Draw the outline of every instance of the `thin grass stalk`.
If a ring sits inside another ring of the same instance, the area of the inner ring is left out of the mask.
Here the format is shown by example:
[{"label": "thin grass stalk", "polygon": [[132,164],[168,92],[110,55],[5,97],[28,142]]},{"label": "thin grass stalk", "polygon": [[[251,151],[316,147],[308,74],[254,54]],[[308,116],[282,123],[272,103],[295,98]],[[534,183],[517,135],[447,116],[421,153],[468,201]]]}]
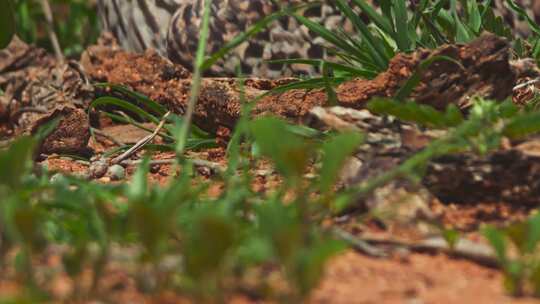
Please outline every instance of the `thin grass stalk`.
[{"label": "thin grass stalk", "polygon": [[209,35],[209,27],[210,13],[212,0],[206,0],[204,9],[201,34],[200,34],[194,67],[194,71],[187,110],[184,116],[184,121],[179,134],[176,149],[177,156],[183,155],[186,145],[187,139],[189,132],[195,107],[200,91],[202,79],[203,66],[205,57],[205,53],[207,42]]}]

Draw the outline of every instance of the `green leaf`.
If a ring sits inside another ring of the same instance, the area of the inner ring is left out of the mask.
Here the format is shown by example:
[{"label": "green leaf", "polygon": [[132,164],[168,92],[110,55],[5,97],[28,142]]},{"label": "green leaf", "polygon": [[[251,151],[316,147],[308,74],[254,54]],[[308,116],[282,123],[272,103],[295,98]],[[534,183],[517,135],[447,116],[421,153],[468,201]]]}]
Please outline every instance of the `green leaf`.
[{"label": "green leaf", "polygon": [[491,226],[488,226],[483,229],[482,233],[491,245],[494,250],[497,257],[499,261],[503,264],[505,264],[507,260],[507,246],[504,234],[503,232]]},{"label": "green leaf", "polygon": [[2,5],[2,9],[0,9],[0,49],[5,48],[11,41],[15,33],[16,27],[15,28],[14,10],[13,12],[14,7],[12,1],[13,0],[4,0]]},{"label": "green leaf", "polygon": [[131,183],[127,186],[126,193],[127,197],[132,201],[138,202],[144,200],[147,196],[148,188],[147,175],[149,171],[149,161],[150,161],[149,157],[145,157],[142,163],[140,164],[132,178]]},{"label": "green leaf", "polygon": [[0,186],[4,185],[10,188],[16,189],[17,187],[21,185],[22,181],[25,176],[31,169],[32,159],[33,153],[36,146],[36,141],[33,137],[23,136],[17,139],[10,145],[8,149],[0,152]]},{"label": "green leaf", "polygon": [[447,243],[450,249],[454,250],[457,243],[458,243],[460,236],[460,232],[454,229],[444,229],[442,232],[443,237]]},{"label": "green leaf", "polygon": [[144,107],[152,111],[159,116],[163,116],[167,111],[165,107],[153,100],[149,98],[145,95],[131,90],[125,86],[116,84],[108,83],[101,83],[96,85],[96,87],[103,88],[109,88],[113,91],[115,91],[125,95],[126,96],[134,99]]},{"label": "green leaf", "polygon": [[537,214],[531,217],[528,221],[527,242],[526,247],[526,251],[529,252],[534,252],[538,246],[538,244],[540,241],[540,214],[537,213]]},{"label": "green leaf", "polygon": [[327,102],[329,106],[334,106],[338,104],[336,91],[335,93],[332,83],[332,75],[331,69],[327,64],[323,62],[322,66],[322,70],[323,80],[325,85],[325,89],[327,93]]},{"label": "green leaf", "polygon": [[519,139],[527,137],[529,135],[540,132],[540,112],[533,112],[517,116],[508,123],[505,126],[502,132],[503,135],[508,137],[512,139]]},{"label": "green leaf", "polygon": [[504,232],[520,252],[522,255],[526,252],[528,244],[527,240],[528,238],[528,222],[519,222],[511,225],[505,228]]},{"label": "green leaf", "polygon": [[475,33],[479,33],[481,28],[482,22],[482,18],[478,5],[479,4],[475,1],[467,1],[468,9],[469,24],[468,25]]},{"label": "green leaf", "polygon": [[408,27],[408,16],[406,4],[406,0],[398,0],[394,1],[393,0],[395,19],[395,23],[397,35],[396,36],[396,41],[398,48],[402,51],[409,51],[411,45],[410,40],[408,36],[409,32]]},{"label": "green leaf", "polygon": [[351,132],[347,133],[342,133],[333,137],[324,143],[322,149],[324,155],[322,161],[322,167],[320,173],[320,184],[319,188],[322,193],[328,193],[331,189],[337,178],[340,171],[346,160],[362,142],[363,136],[356,132]]},{"label": "green leaf", "polygon": [[471,32],[463,23],[459,17],[457,11],[456,4],[456,0],[451,0],[451,7],[453,19],[454,24],[456,32],[456,42],[461,43],[466,43],[471,41],[474,37],[474,33],[471,33]]},{"label": "green leaf", "polygon": [[302,175],[306,167],[309,158],[312,151],[307,142],[297,135],[292,133],[285,122],[276,118],[270,117],[266,117],[255,120],[251,124],[250,129],[256,143],[260,149],[264,156],[268,157],[273,160],[279,172],[288,178],[295,179],[299,179]]},{"label": "green leaf", "polygon": [[[375,40],[368,27],[344,0],[337,0],[336,4],[339,8],[353,24],[366,44],[368,48],[370,56],[381,70],[386,70],[390,58],[385,55],[385,51]],[[302,17],[308,23],[314,24],[312,28],[302,21],[301,22],[316,33],[320,35],[326,40],[334,44],[344,50],[352,53],[356,53],[356,49],[345,42],[343,46],[335,43],[336,35],[327,30],[323,27]],[[324,36],[320,34],[324,32]]]},{"label": "green leaf", "polygon": [[399,120],[414,122],[432,128],[444,128],[457,126],[464,120],[462,114],[456,106],[450,105],[444,114],[430,106],[420,104],[413,102],[402,102],[391,99],[379,98],[374,98],[368,103],[367,108],[372,112],[378,114],[391,115],[401,119]]},{"label": "green leaf", "polygon": [[523,296],[523,281],[525,278],[525,274],[524,272],[527,267],[521,260],[512,260],[507,263],[504,267],[504,286],[508,293],[515,296]]},{"label": "green leaf", "polygon": [[326,86],[328,81],[332,81],[331,85],[336,85],[346,80],[346,78],[338,77],[334,77],[330,79],[326,79],[322,77],[315,77],[309,79],[297,81],[277,87],[264,94],[263,96],[282,93],[294,89],[309,90],[322,88]]},{"label": "green leaf", "polygon": [[295,263],[290,271],[299,292],[302,297],[306,297],[318,284],[324,272],[324,267],[329,259],[348,247],[343,242],[335,240],[320,240],[308,248],[303,249],[298,255]]},{"label": "green leaf", "polygon": [[536,297],[540,297],[540,263],[536,263],[538,264],[532,266],[531,275],[530,273],[529,282],[530,282],[533,289],[533,291]]},{"label": "green leaf", "polygon": [[281,201],[275,200],[271,200],[255,208],[259,224],[259,231],[262,237],[268,240],[272,244],[272,248],[274,253],[281,263],[288,264],[294,259],[295,254],[302,246],[302,229],[300,221],[294,205],[285,206]]},{"label": "green leaf", "polygon": [[187,232],[185,252],[185,258],[186,272],[193,277],[197,279],[201,279],[207,276],[215,276],[214,274],[218,273],[229,251],[233,247],[236,237],[236,230],[231,219],[218,214],[217,212],[207,211],[197,216],[191,227]]},{"label": "green leaf", "polygon": [[100,97],[95,100],[90,104],[89,109],[96,108],[102,106],[113,106],[121,108],[121,109],[132,113],[137,115],[142,118],[144,118],[156,124],[157,124],[161,121],[158,118],[139,107],[127,101],[118,98],[112,97]]},{"label": "green leaf", "polygon": [[360,7],[363,13],[380,28],[386,33],[394,37],[395,35],[391,22],[386,18],[375,11],[371,5],[366,3],[366,1],[360,0],[353,0],[353,3]]}]

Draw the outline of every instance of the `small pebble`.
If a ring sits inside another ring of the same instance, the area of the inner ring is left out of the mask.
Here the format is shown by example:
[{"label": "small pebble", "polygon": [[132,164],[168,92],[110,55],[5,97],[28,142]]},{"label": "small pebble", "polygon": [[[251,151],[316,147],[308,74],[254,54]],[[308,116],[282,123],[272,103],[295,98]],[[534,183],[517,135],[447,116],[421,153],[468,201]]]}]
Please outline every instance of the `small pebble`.
[{"label": "small pebble", "polygon": [[102,183],[107,183],[111,182],[111,178],[106,176],[102,177],[97,180]]},{"label": "small pebble", "polygon": [[55,173],[57,174],[52,175],[49,180],[51,184],[52,183],[61,183],[64,178],[64,175],[60,173]]},{"label": "small pebble", "polygon": [[92,178],[99,178],[106,174],[108,167],[107,161],[103,159],[102,159],[92,162],[88,170],[89,176]]},{"label": "small pebble", "polygon": [[111,178],[111,180],[120,180],[124,179],[126,175],[125,168],[120,165],[118,165],[116,164],[109,167],[107,171],[107,176]]}]

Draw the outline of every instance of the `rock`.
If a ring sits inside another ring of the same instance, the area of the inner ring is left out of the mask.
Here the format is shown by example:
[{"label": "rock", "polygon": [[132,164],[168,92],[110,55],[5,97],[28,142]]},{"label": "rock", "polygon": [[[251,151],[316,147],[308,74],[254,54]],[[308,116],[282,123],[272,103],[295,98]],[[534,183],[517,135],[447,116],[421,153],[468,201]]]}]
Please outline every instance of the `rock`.
[{"label": "rock", "polygon": [[125,168],[120,165],[116,164],[117,165],[113,165],[108,168],[106,175],[111,178],[111,180],[115,181],[116,180],[120,180],[124,179],[126,175]]}]

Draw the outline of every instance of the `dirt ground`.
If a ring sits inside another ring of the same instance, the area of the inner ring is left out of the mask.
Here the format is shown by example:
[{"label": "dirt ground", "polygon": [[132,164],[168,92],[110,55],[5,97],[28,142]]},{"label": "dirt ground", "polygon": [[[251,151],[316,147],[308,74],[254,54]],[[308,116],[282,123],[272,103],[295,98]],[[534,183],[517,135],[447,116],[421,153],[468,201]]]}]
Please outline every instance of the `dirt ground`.
[{"label": "dirt ground", "polygon": [[[94,93],[85,87],[88,76],[93,81],[121,83],[149,96],[177,114],[183,114],[190,82],[190,73],[183,68],[170,64],[152,52],[142,55],[128,54],[115,48],[114,43],[105,41],[101,45],[90,48],[79,63],[87,75],[77,74],[73,64],[61,71],[59,80],[71,84],[51,92],[65,99],[47,107],[47,113],[32,113],[27,108],[44,101],[30,98],[31,93],[46,89],[40,85],[50,72],[58,69],[48,56],[28,46],[13,46],[10,54],[4,55],[0,70],[4,76],[0,82],[6,89],[7,96],[23,101],[12,108],[0,102],[0,130],[5,138],[34,129],[52,116],[52,112],[67,115],[74,124],[59,129],[42,150],[41,164],[46,164],[49,170],[85,176],[89,168],[90,163],[59,155],[67,153],[84,154],[89,150],[98,154],[114,146],[113,141],[98,135],[87,144],[89,124],[99,129],[107,136],[123,143],[132,143],[149,134],[131,126],[112,124],[99,118],[81,119]],[[425,252],[405,249],[393,251],[390,257],[376,258],[351,249],[331,260],[320,284],[307,303],[536,303],[534,298],[511,298],[505,294],[502,275],[496,268],[485,266],[470,259],[452,257],[442,252]],[[492,97],[503,95],[512,89],[517,77],[501,49],[500,41],[489,39],[474,43],[471,48],[449,46],[438,50],[436,54],[453,55],[470,64],[471,75],[461,78],[459,85],[445,93],[434,106],[441,107],[453,99],[463,104],[468,91],[478,89],[478,84],[472,85],[470,79],[480,80],[483,91]],[[447,227],[460,231],[465,238],[485,244],[476,231],[485,223],[500,225],[527,218],[534,206],[489,199],[472,202],[443,202],[433,198],[424,205]],[[218,141],[225,142],[241,112],[236,79],[207,79],[203,87],[201,101],[196,112],[195,121],[199,127],[218,134]],[[397,57],[388,72],[371,81],[354,80],[337,89],[341,104],[355,108],[362,108],[366,100],[375,95],[392,96],[403,80],[410,76],[416,64],[430,54],[422,51],[414,55]],[[325,92],[316,90],[311,92],[292,91],[263,100],[254,110],[254,115],[272,113],[296,122],[304,121],[310,110],[325,103]],[[168,293],[150,297],[138,291],[134,283],[121,270],[109,269],[101,288],[117,303],[190,303],[187,299]],[[418,223],[394,224],[392,220],[384,221],[373,218],[359,225],[354,214],[344,218],[332,220],[330,224],[343,229],[354,236],[372,235],[381,237],[396,236],[411,242],[417,241]],[[253,186],[256,191],[271,191],[280,180],[267,163],[253,170],[259,172]],[[438,76],[439,69],[449,69],[451,75],[461,75],[463,71],[440,64],[428,73],[414,95],[424,101],[434,99],[427,84]],[[246,82],[248,98],[292,80],[269,80],[251,79]],[[226,167],[224,146],[191,153],[192,157]],[[153,182],[163,185],[172,175],[170,164],[154,165],[148,178]],[[470,59],[478,57],[494,59],[503,73],[489,76],[476,68],[486,65],[486,61]],[[64,278],[58,278],[51,287],[59,297],[73,286]],[[0,296],[16,293],[20,288],[9,282],[0,281]],[[246,296],[239,296],[227,301],[231,303],[263,303]],[[201,179],[210,179],[212,174],[203,164],[198,170]],[[218,195],[223,186],[216,182],[207,195]],[[171,159],[173,153],[157,153],[153,159]],[[96,181],[105,183],[114,182],[109,176],[98,176]],[[23,65],[17,60],[30,55],[35,56]],[[131,164],[126,170],[128,181],[135,168]],[[53,255],[49,263],[53,266],[58,262]],[[497,50],[496,56],[491,56],[492,48]],[[78,103],[66,105],[68,99]],[[59,110],[59,104],[68,107]],[[65,141],[74,137],[77,141]]]},{"label": "dirt ground", "polygon": [[[513,298],[507,295],[502,283],[504,278],[498,269],[485,266],[468,259],[452,257],[442,253],[425,253],[406,250],[395,252],[388,258],[376,258],[367,256],[355,250],[349,250],[331,260],[327,266],[320,286],[316,289],[308,303],[336,303],[341,304],[372,303],[535,303],[540,301],[533,298]],[[453,227],[463,232],[465,237],[485,243],[475,231],[483,223],[500,224],[525,218],[529,211],[503,202],[481,203],[473,205],[447,204],[437,202],[431,205],[431,210],[441,216],[448,227]],[[117,297],[133,303],[189,303],[189,300],[170,294],[165,294],[153,299],[139,293],[128,285],[113,292]],[[83,164],[66,159],[53,158],[48,160],[49,168],[76,174],[87,168]],[[376,225],[362,224],[360,229],[353,220],[342,226],[353,234],[367,233],[384,238],[389,235],[388,230],[380,228]],[[170,167],[164,166],[151,172],[149,179],[157,183],[164,183],[169,179]],[[261,191],[272,189],[274,184],[279,182],[276,176],[267,176],[256,179],[255,188]],[[202,151],[196,156],[219,163],[224,163],[222,150],[214,149],[207,151]],[[409,231],[410,227],[398,227],[391,232],[393,236],[399,235],[414,240]],[[230,299],[230,303],[264,303],[257,300],[244,297]],[[217,195],[221,189],[218,185],[210,190],[210,195]],[[166,159],[173,155],[159,154],[154,159]],[[134,172],[133,168],[128,168],[128,174]],[[119,275],[111,273],[111,280]],[[105,176],[101,182],[110,182]],[[128,137],[132,132],[122,132]]]}]

